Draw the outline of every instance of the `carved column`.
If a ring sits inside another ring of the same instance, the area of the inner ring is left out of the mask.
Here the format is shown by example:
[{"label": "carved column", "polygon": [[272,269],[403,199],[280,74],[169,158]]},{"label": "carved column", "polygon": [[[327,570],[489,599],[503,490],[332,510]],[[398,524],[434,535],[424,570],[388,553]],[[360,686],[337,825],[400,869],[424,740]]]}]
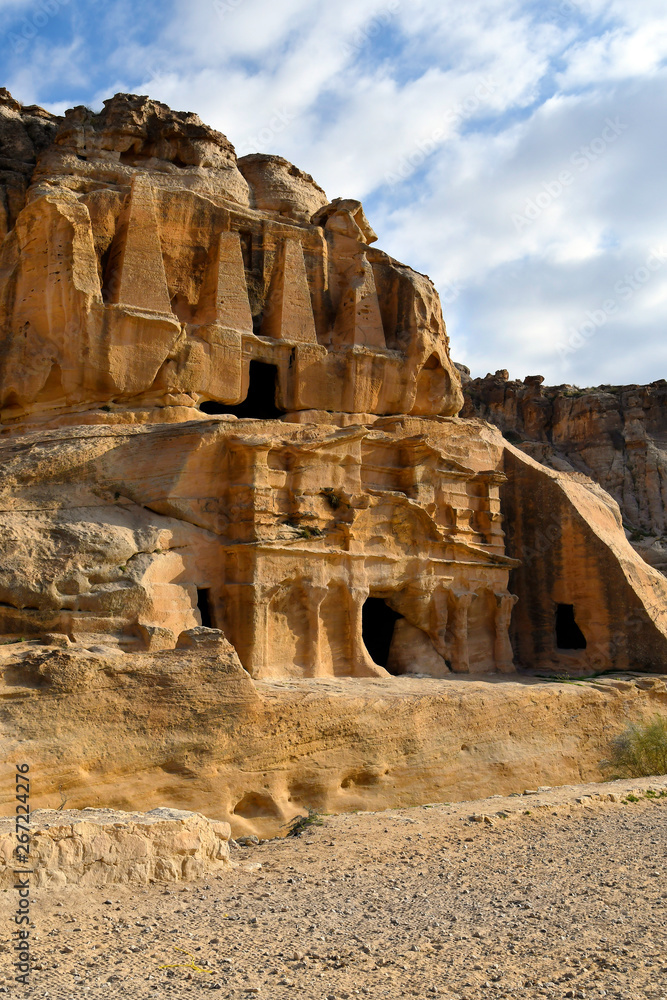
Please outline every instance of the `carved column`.
[{"label": "carved column", "polygon": [[254,331],[248,294],[240,236],[237,231],[227,231],[220,234],[216,243],[213,247],[205,273],[198,308],[198,322],[213,323],[223,328],[250,334]]},{"label": "carved column", "polygon": [[430,610],[430,626],[429,635],[437,652],[446,660],[450,660],[450,653],[447,643],[447,630],[449,614],[449,590],[439,587],[433,592]]},{"label": "carved column", "polygon": [[271,279],[270,288],[264,311],[261,331],[262,335],[280,339],[285,338],[294,341],[317,344],[317,339],[309,287],[302,246],[299,240],[288,238],[283,243],[277,255],[277,259]]},{"label": "carved column", "polygon": [[106,287],[111,302],[152,312],[172,316],[172,312],[159,234],[157,209],[151,181],[145,173],[134,175],[131,187],[129,206],[121,213],[115,238],[111,248],[107,270]]},{"label": "carved column", "polygon": [[321,606],[328,592],[328,588],[324,586],[306,585],[303,588],[307,611],[308,621],[308,632],[307,636],[308,648],[308,665],[305,676],[327,676],[328,672],[323,669],[321,653],[321,639],[323,623],[321,617]]},{"label": "carved column", "polygon": [[453,636],[453,645],[451,662],[453,672],[469,673],[468,635],[468,614],[470,606],[477,595],[473,593],[453,591],[453,611],[451,631]]},{"label": "carved column", "polygon": [[518,599],[516,595],[505,593],[495,593],[496,602],[494,650],[495,665],[497,670],[505,673],[514,672],[513,651],[509,636],[509,627],[512,610]]},{"label": "carved column", "polygon": [[260,676],[269,664],[269,608],[271,596],[275,588],[265,588],[256,582],[251,589],[254,593],[248,609],[251,613],[243,616],[244,620],[240,623],[244,634],[244,645],[248,651],[247,662],[243,664],[252,676]]},{"label": "carved column", "polygon": [[354,587],[349,589],[349,612],[348,616],[349,626],[348,642],[350,675],[359,675],[361,665],[365,663],[369,657],[363,641],[362,632],[362,609],[368,594],[368,590]]}]

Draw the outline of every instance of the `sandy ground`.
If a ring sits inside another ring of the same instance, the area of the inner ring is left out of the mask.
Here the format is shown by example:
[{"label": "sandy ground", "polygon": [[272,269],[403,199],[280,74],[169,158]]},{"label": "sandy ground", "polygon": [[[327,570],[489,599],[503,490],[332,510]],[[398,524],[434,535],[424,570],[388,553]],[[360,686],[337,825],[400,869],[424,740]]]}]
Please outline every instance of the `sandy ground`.
[{"label": "sandy ground", "polygon": [[[303,998],[321,1000],[357,997],[391,998],[610,997],[632,1000],[667,997],[667,884],[664,873],[667,839],[667,778],[630,783],[569,787],[544,793],[401,810],[326,817],[299,837],[233,848],[238,867],[197,883],[87,889],[77,887],[35,892],[33,945],[36,965],[28,988],[14,983],[9,976],[9,931],[3,939],[0,993],[40,999],[97,996],[135,1000],[164,997]],[[9,928],[11,899],[2,893],[2,926]]]}]

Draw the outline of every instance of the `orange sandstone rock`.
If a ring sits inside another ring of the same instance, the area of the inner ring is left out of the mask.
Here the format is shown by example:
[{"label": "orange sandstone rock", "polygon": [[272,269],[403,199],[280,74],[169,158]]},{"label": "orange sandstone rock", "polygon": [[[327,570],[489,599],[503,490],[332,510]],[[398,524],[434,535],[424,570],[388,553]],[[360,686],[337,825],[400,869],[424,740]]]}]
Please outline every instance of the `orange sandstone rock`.
[{"label": "orange sandstone rock", "polygon": [[[9,640],[47,638],[46,652],[8,650],[4,686],[23,689],[11,726],[39,716],[47,742],[66,705],[74,769],[68,781],[82,792],[93,771],[109,805],[137,804],[117,756],[108,754],[116,736],[129,773],[145,774],[149,793],[201,808],[217,795],[220,818],[268,816],[273,826],[312,801],[343,809],[356,800],[346,788],[381,785],[384,805],[455,785],[463,772],[458,765],[444,782],[444,733],[460,725],[449,699],[467,674],[489,677],[527,667],[578,675],[595,668],[663,671],[667,662],[667,580],[642,560],[626,540],[616,502],[587,478],[541,465],[482,419],[456,416],[464,401],[437,294],[429,279],[383,253],[359,201],[327,198],[314,180],[278,157],[236,157],[230,142],[196,118],[140,96],[116,94],[98,115],[79,107],[58,120],[0,94],[0,138],[6,147],[4,239],[0,247],[0,632]],[[301,750],[272,789],[273,753],[290,760],[290,737],[265,752],[247,740],[296,727],[316,685],[334,684],[305,727],[325,756],[342,739],[343,755],[330,764]],[[372,748],[391,728],[372,691],[338,684],[397,684],[394,674],[406,674],[391,711],[408,695],[387,768]],[[94,762],[87,740],[93,718],[88,689],[105,702],[105,745]],[[426,704],[436,747],[412,758],[406,749]],[[35,740],[35,757],[56,783],[61,747]],[[153,751],[178,714],[179,735],[167,756]],[[539,378],[527,386],[538,422],[544,403]],[[183,783],[203,768],[208,782],[188,799]],[[506,401],[513,385],[501,370],[493,388]],[[245,752],[252,754],[257,778],[244,784]],[[130,725],[123,721],[130,689],[138,715]],[[554,765],[540,769],[541,778],[568,773]],[[312,775],[322,766],[328,775],[323,792]],[[285,706],[284,691],[302,692]],[[484,727],[469,725],[473,743]]]}]

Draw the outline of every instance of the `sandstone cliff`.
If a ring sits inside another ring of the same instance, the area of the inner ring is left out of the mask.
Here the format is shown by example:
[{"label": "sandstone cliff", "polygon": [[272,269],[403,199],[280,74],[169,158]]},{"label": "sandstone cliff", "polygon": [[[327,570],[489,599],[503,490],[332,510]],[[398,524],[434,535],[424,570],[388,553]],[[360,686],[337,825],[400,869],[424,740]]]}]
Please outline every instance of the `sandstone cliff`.
[{"label": "sandstone cliff", "polygon": [[[231,143],[192,114],[175,112],[148,98],[121,94],[107,101],[100,115],[80,106],[66,113],[34,163],[26,159],[24,207],[18,195],[7,201],[6,213],[13,223],[0,252],[1,408],[3,422],[77,414],[77,419],[101,420],[100,407],[142,412],[176,406],[172,419],[196,419],[201,403],[232,407],[247,399],[255,373],[263,372],[266,413],[315,409],[349,412],[456,414],[462,401],[458,376],[448,357],[448,341],[438,297],[430,281],[371,246],[377,239],[356,200],[331,202],[310,177],[278,157],[248,157],[238,164]],[[20,139],[37,113],[25,108],[11,119]],[[8,155],[35,156],[36,146],[19,145],[12,132],[6,141]]]},{"label": "sandstone cliff", "polygon": [[[231,823],[233,835],[276,836],[292,818],[310,808],[325,812],[377,809],[427,802],[452,801],[551,785],[601,779],[599,761],[605,756],[609,734],[623,729],[626,723],[667,709],[665,677],[616,677],[578,684],[552,683],[514,676],[498,681],[459,677],[448,680],[405,677],[377,679],[326,678],[252,681],[228,649],[178,650],[128,655],[84,641],[61,649],[46,641],[0,646],[0,668],[4,681],[1,714],[6,777],[11,777],[15,760],[29,759],[36,778],[31,800],[33,808],[101,806],[130,810],[174,806]],[[13,778],[0,783],[0,811],[14,813]]]},{"label": "sandstone cliff", "polygon": [[0,88],[0,239],[14,227],[17,217],[25,205],[27,192],[35,167],[38,154],[50,145],[56,132],[59,119],[37,106],[23,106],[13,98],[5,88]]},{"label": "sandstone cliff", "polygon": [[582,473],[601,485],[619,504],[627,534],[634,546],[647,562],[664,572],[667,568],[667,383],[662,379],[648,385],[604,386],[582,389],[569,385],[545,386],[542,376],[527,377],[523,382],[509,379],[506,370],[471,381],[463,368],[465,400],[462,416],[478,416],[497,425],[508,440],[540,462],[562,471]]},{"label": "sandstone cliff", "polygon": [[[462,789],[510,788],[529,774],[550,781],[595,774],[599,744],[580,741],[665,696],[661,686],[645,701],[629,690],[619,702],[613,684],[588,702],[566,763],[533,734],[554,718],[553,739],[562,740],[581,697],[552,689],[510,679],[492,704],[486,685],[519,669],[579,676],[602,670],[663,671],[667,668],[667,579],[640,558],[627,540],[616,500],[555,452],[543,392],[533,379],[515,433],[536,438],[518,448],[483,418],[463,398],[437,293],[429,279],[383,253],[360,201],[328,198],[312,178],[278,156],[237,157],[228,140],[193,116],[136,95],[115,95],[99,114],[77,107],[58,119],[3,97],[4,229],[0,258],[0,619],[4,732],[25,734],[45,795],[62,783],[81,806],[94,788],[100,805],[174,804],[195,807],[242,827],[273,829],[307,806],[335,809],[413,801]],[[581,411],[577,434],[583,461],[604,465],[596,424]],[[495,712],[493,749],[484,752],[490,711]]]}]

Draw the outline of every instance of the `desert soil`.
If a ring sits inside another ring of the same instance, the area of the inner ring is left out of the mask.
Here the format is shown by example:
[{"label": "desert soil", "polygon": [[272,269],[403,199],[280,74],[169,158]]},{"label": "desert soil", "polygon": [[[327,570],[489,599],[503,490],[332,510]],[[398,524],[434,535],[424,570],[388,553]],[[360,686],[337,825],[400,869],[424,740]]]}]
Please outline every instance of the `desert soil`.
[{"label": "desert soil", "polygon": [[[131,1000],[198,997],[339,1000],[355,997],[463,1000],[518,997],[667,998],[667,884],[663,875],[667,843],[667,779],[579,786],[520,796],[374,813],[330,816],[298,837],[232,848],[238,867],[196,883],[84,888],[78,886],[36,891],[33,905],[35,966],[29,987],[18,986],[10,978],[7,944],[3,944],[0,993],[42,1000],[94,996]],[[8,929],[11,899],[2,893],[3,926]]]}]

